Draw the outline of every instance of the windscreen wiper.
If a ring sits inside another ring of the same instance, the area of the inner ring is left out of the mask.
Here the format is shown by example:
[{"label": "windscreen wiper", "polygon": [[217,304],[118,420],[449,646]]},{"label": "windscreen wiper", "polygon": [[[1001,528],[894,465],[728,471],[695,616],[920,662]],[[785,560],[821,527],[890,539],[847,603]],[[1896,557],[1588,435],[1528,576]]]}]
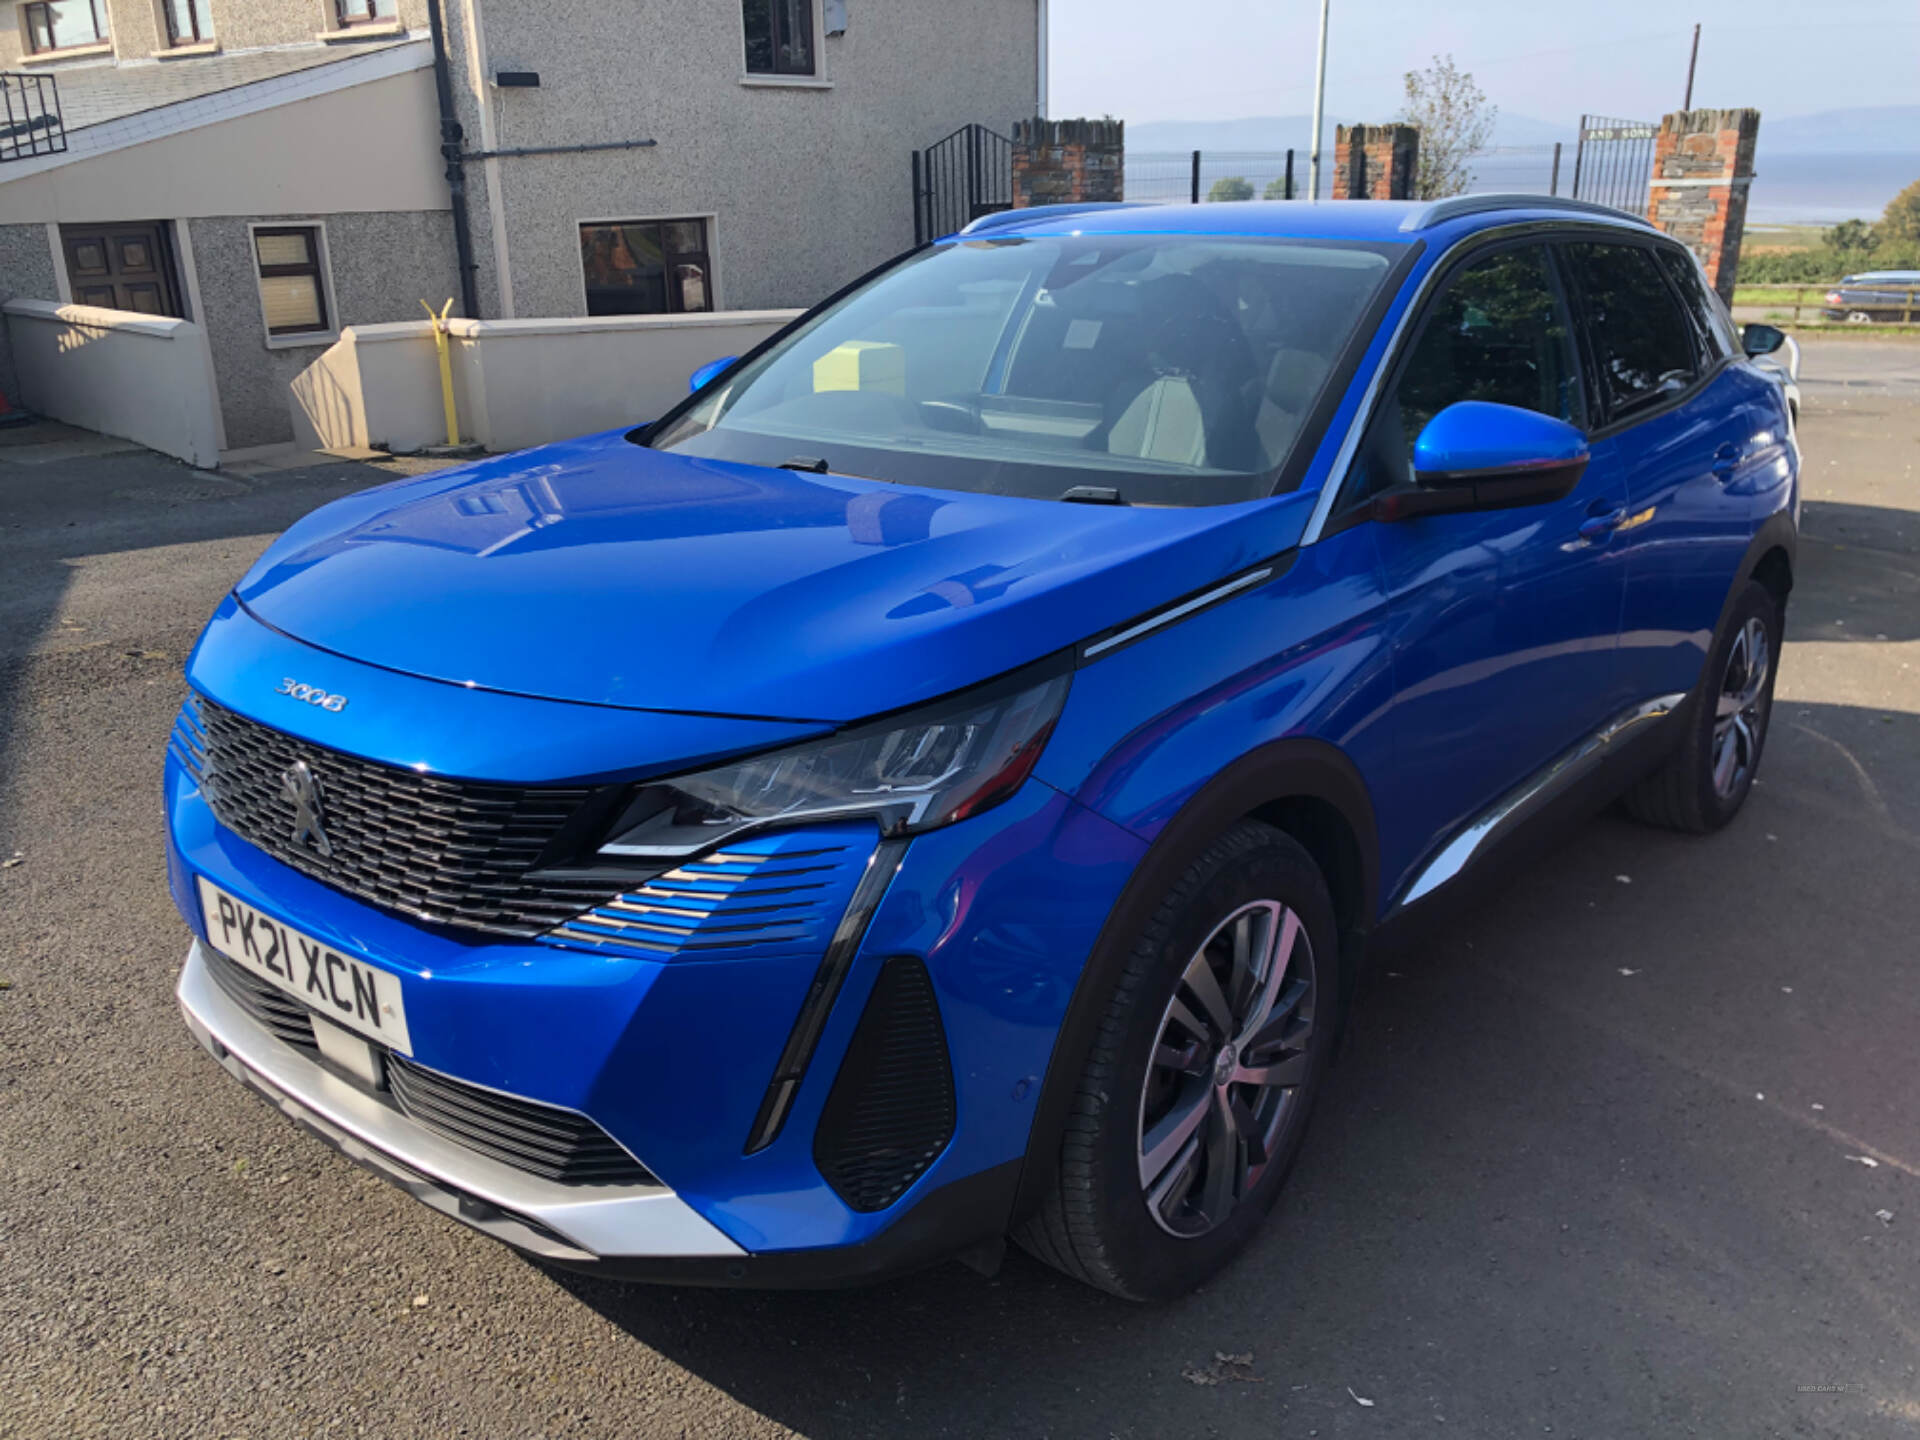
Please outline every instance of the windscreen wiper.
[{"label": "windscreen wiper", "polygon": [[825,458],[798,456],[783,461],[775,468],[781,468],[808,473],[823,474],[829,473],[830,466]]}]

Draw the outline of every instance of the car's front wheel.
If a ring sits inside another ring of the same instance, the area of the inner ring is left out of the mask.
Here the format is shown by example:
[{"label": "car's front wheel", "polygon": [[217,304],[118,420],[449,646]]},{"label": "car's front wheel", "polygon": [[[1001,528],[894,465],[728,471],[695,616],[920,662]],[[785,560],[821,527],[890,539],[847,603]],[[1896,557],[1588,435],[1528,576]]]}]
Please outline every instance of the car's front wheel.
[{"label": "car's front wheel", "polygon": [[1247,1243],[1269,1210],[1300,1145],[1333,1043],[1340,997],[1336,924],[1326,884],[1310,856],[1293,838],[1263,823],[1237,823],[1192,860],[1166,892],[1127,956],[1077,1088],[1062,1140],[1057,1177],[1040,1210],[1016,1237],[1035,1256],[1082,1280],[1131,1299],[1158,1299],[1180,1294],[1207,1280]]}]

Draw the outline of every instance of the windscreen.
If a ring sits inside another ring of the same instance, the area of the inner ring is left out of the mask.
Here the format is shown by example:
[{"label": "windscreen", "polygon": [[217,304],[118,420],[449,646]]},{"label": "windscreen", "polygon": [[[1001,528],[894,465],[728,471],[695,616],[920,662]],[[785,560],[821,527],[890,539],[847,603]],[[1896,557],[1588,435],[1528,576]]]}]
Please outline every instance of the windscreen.
[{"label": "windscreen", "polygon": [[1301,437],[1319,394],[1402,246],[1281,239],[1150,235],[975,239],[948,242],[918,253],[819,313],[645,439],[659,449],[770,466],[790,465],[918,485],[1052,498],[1112,491],[1125,503],[1192,505],[1225,503],[1265,495]]}]

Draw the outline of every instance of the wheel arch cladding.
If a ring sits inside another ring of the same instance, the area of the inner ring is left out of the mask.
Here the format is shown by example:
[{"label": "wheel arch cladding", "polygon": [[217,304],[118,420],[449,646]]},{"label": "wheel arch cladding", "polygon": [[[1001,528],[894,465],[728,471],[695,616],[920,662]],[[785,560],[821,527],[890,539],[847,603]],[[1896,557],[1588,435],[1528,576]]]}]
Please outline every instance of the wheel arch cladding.
[{"label": "wheel arch cladding", "polygon": [[1131,942],[1184,866],[1216,836],[1243,819],[1258,819],[1285,832],[1310,853],[1326,879],[1342,935],[1343,966],[1379,914],[1378,842],[1371,795],[1356,766],[1335,746],[1315,739],[1287,738],[1258,748],[1219,771],[1162,829],[1109,914],[1078,981],[1050,1057],[1028,1144],[1013,1216],[1016,1225],[1038,1207],[1058,1167],[1060,1138],[1078,1081]]},{"label": "wheel arch cladding", "polygon": [[1773,544],[1752,568],[1751,577],[1761,583],[1773,597],[1777,606],[1784,610],[1793,586],[1792,562],[1785,545]]}]

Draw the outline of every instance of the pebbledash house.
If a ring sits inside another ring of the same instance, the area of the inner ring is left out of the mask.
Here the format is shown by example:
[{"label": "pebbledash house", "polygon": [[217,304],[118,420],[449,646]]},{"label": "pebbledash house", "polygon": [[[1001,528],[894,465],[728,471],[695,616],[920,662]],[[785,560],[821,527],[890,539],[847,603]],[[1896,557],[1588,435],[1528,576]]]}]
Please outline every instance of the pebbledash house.
[{"label": "pebbledash house", "polygon": [[[190,321],[206,333],[218,449],[226,453],[293,440],[288,387],[348,327],[423,320],[422,300],[477,320],[762,310],[810,305],[915,241],[907,156],[963,126],[1043,113],[1045,0],[158,0],[0,0],[0,294],[12,325],[67,305]],[[14,396],[27,351],[0,343],[0,391]]]}]

